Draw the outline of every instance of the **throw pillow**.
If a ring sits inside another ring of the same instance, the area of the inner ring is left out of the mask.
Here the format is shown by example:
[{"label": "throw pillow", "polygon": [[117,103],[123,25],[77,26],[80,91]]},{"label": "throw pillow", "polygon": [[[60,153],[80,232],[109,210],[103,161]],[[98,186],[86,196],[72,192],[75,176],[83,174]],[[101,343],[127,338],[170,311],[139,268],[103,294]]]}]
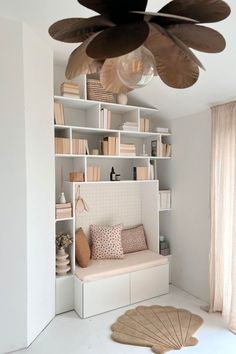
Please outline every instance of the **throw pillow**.
[{"label": "throw pillow", "polygon": [[125,254],[129,253],[143,250],[147,249],[147,246],[145,234],[144,230],[143,225],[134,228],[122,230],[121,236],[122,242],[122,246],[124,253]]},{"label": "throw pillow", "polygon": [[124,225],[120,224],[115,226],[110,226],[90,225],[90,231],[92,242],[92,259],[119,259],[124,257],[121,241],[121,232]]},{"label": "throw pillow", "polygon": [[78,263],[80,267],[84,268],[88,266],[90,258],[91,253],[87,238],[86,237],[82,228],[80,228],[76,231],[75,240],[75,252],[77,263]]}]

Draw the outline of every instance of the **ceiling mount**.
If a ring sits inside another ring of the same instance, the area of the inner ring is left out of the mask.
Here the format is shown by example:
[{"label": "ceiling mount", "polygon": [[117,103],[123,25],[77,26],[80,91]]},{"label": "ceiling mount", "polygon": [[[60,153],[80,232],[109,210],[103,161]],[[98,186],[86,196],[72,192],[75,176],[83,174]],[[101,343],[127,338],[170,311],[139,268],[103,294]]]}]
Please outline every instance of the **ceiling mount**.
[{"label": "ceiling mount", "polygon": [[[199,72],[199,67],[204,68],[191,50],[192,49],[208,53],[217,53],[223,51],[226,44],[223,36],[215,30],[201,25],[203,23],[219,22],[229,16],[230,8],[223,0],[174,0],[167,4],[158,12],[145,12],[148,0],[78,0],[79,3],[100,14],[87,19],[79,18],[64,19],[55,23],[49,28],[49,34],[56,40],[71,43],[82,43],[71,55],[68,61],[66,72],[67,79],[72,79],[81,74],[101,73],[101,81],[104,88],[115,93],[127,92],[137,87],[142,87],[143,82],[148,83],[148,74],[150,79],[157,74],[166,85],[175,88],[186,88],[191,86],[198,80]],[[119,58],[134,51],[134,56],[126,56],[135,62],[134,66],[132,62],[127,63],[126,73],[127,71],[132,82],[137,79],[137,85],[129,85],[129,79],[122,81],[119,71]],[[139,51],[139,55],[135,55],[135,51],[143,46],[153,54],[155,68],[144,69],[145,65],[141,53],[145,51]],[[128,66],[137,69],[134,73],[128,71]]]}]

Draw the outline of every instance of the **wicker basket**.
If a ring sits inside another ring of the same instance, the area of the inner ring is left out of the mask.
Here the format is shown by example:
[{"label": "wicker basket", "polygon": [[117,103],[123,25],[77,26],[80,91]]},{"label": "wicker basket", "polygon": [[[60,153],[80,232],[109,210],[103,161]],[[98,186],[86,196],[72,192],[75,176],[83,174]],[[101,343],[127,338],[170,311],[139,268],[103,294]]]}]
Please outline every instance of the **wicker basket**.
[{"label": "wicker basket", "polygon": [[115,97],[113,93],[105,91],[101,84],[99,80],[95,79],[87,79],[87,97],[90,101],[91,100],[114,103],[115,101]]}]

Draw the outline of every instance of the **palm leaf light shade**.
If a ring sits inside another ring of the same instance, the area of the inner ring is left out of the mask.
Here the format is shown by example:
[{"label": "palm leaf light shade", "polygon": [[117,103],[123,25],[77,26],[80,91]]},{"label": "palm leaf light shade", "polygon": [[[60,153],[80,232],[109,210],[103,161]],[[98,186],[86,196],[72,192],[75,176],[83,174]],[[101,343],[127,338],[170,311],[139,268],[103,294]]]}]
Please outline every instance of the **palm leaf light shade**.
[{"label": "palm leaf light shade", "polygon": [[71,18],[62,20],[55,23],[49,28],[49,34],[56,40],[71,43],[83,43],[74,50],[69,58],[66,70],[66,79],[72,79],[81,74],[99,73],[101,82],[104,89],[116,93],[127,92],[137,87],[143,86],[155,75],[159,75],[160,79],[167,85],[174,88],[186,88],[192,86],[199,78],[199,68],[204,68],[191,49],[208,53],[217,53],[223,51],[226,45],[224,37],[215,30],[202,25],[202,23],[218,22],[228,17],[230,13],[230,8],[223,0],[173,0],[157,12],[145,12],[148,0],[77,0],[81,4],[99,14],[88,19],[80,18]]}]

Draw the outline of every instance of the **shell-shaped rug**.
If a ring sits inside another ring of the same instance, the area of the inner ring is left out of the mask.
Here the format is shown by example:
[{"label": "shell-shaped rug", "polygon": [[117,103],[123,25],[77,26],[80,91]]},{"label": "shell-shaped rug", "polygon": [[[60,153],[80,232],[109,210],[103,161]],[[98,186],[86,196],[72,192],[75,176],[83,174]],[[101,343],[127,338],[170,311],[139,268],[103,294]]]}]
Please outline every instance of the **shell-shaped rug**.
[{"label": "shell-shaped rug", "polygon": [[159,306],[155,305],[150,307],[140,306],[135,309],[127,311],[123,316],[119,317],[115,324],[112,325],[112,339],[120,343],[141,346],[150,347],[155,354],[162,354],[172,350],[178,350],[183,347],[196,345],[199,341],[192,336],[202,324],[203,320],[200,316],[193,314],[187,310],[166,306]]}]

